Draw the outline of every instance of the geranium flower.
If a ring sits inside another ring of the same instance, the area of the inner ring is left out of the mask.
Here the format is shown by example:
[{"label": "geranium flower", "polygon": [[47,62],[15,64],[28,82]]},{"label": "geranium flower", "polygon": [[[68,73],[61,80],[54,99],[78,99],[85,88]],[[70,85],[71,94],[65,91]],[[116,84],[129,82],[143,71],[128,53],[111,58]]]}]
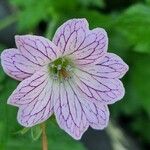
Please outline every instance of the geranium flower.
[{"label": "geranium flower", "polygon": [[46,121],[54,113],[59,126],[75,139],[80,139],[82,135],[87,129],[90,126],[95,129],[102,129],[107,126],[109,118],[108,104],[111,104],[121,99],[124,95],[125,91],[122,83],[119,79],[127,72],[128,67],[119,56],[107,52],[108,44],[108,39],[107,34],[104,29],[100,28],[89,30],[87,19],[73,19],[66,22],[61,26],[57,30],[52,41],[43,37],[31,35],[15,36],[15,39],[17,48],[7,49],[2,52],[1,57],[1,61],[4,71],[10,76],[15,79],[22,81],[8,99],[8,104],[9,104],[19,107],[18,115],[17,119],[20,124],[26,127],[31,127]]}]

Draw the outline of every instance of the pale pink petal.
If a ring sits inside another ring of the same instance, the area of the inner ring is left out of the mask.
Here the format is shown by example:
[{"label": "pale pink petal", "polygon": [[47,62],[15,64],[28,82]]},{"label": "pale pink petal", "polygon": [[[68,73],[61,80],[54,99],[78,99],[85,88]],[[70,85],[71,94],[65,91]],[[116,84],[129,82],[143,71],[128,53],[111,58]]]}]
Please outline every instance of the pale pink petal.
[{"label": "pale pink petal", "polygon": [[22,125],[26,127],[30,127],[40,123],[46,120],[52,115],[53,111],[54,102],[52,98],[56,89],[53,88],[53,82],[50,78],[49,74],[44,70],[40,70],[30,77],[24,80],[19,84],[17,88],[8,99],[8,104],[9,104],[20,107],[19,108],[18,117],[18,122]]},{"label": "pale pink petal", "polygon": [[109,119],[109,111],[106,105],[105,105],[98,103],[94,103],[89,100],[89,98],[85,97],[75,84],[71,81],[67,81],[63,83],[60,83],[58,99],[55,106],[54,107],[54,111],[56,118],[57,121],[61,129],[62,128],[64,130],[75,139],[79,140],[83,134],[87,129],[89,125],[93,128],[96,129],[102,129],[106,127],[108,123]]},{"label": "pale pink petal", "polygon": [[[70,20],[69,20],[60,26],[57,30],[54,36],[52,41],[57,45],[62,53],[67,53],[65,52],[69,50],[70,43],[75,41],[74,40],[76,39],[78,33],[79,39],[80,40],[82,41],[84,37],[83,35],[85,30],[86,31],[87,31],[89,27],[88,28],[88,23],[86,19],[72,19]],[[80,42],[79,40],[78,42]]]},{"label": "pale pink petal", "polygon": [[83,104],[82,102],[82,107],[86,115],[86,117],[88,121],[90,126],[95,129],[101,129],[101,130],[107,127],[107,126],[109,122],[109,112],[108,107],[109,106],[98,103],[93,103],[89,100],[86,100]]},{"label": "pale pink petal", "polygon": [[30,35],[24,35],[22,36],[15,36],[15,39],[17,47],[23,55],[29,59],[29,60],[34,62],[35,63],[40,65],[44,65],[49,63],[53,60],[59,57],[59,52],[57,46],[54,44],[49,40],[45,38],[40,36]]},{"label": "pale pink petal", "polygon": [[86,118],[85,113],[84,113],[82,108],[81,103],[78,98],[75,94],[73,90],[72,90],[70,86],[64,83],[60,83],[59,87],[59,91],[58,100],[55,106],[54,105],[54,110],[57,122],[58,122],[59,126],[75,139],[79,140],[84,132],[86,131],[89,125]]},{"label": "pale pink petal", "polygon": [[17,80],[23,81],[22,80],[27,78],[31,76],[36,70],[40,70],[38,69],[42,67],[38,64],[34,62],[27,57],[21,54],[19,50],[17,49],[7,49],[3,51],[1,55],[1,63],[3,68],[5,72],[6,73],[13,78]]},{"label": "pale pink petal", "polygon": [[90,99],[90,98],[84,96],[81,92],[76,84],[76,81],[72,81],[74,80],[70,81],[69,80],[69,84],[72,89],[72,90],[74,93],[74,94],[77,98],[77,99],[79,102],[81,106],[82,111],[85,115],[88,123],[92,128],[97,129],[103,129],[108,125],[109,119],[109,111],[107,105],[97,102],[94,101],[93,103]]},{"label": "pale pink petal", "polygon": [[92,75],[89,73],[85,71],[77,69],[78,70],[74,71],[74,81],[76,81],[76,84],[82,93],[83,93],[92,100],[96,100],[98,102],[105,104],[111,104],[123,98],[125,92],[124,89],[122,82],[118,79],[105,78],[97,76]]},{"label": "pale pink petal", "polygon": [[91,74],[95,76],[97,76],[101,78],[122,78],[128,70],[128,66],[120,57],[116,55],[111,53],[107,53],[107,54],[101,62],[95,65],[88,66],[83,68],[82,69]]},{"label": "pale pink petal", "polygon": [[108,45],[108,41],[107,34],[104,29],[100,28],[92,29],[94,30],[89,30],[88,23],[86,20],[87,19],[73,19],[66,22],[61,26],[57,30],[53,39],[53,42],[58,46],[61,51],[63,55],[67,55],[76,61],[76,63],[81,65],[85,65],[98,62],[105,56],[107,49]]}]

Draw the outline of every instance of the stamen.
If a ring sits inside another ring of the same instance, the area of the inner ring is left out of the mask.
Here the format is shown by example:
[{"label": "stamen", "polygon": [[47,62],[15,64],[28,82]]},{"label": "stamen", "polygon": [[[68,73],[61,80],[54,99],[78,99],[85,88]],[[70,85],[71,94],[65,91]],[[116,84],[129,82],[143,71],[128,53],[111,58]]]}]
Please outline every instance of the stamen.
[{"label": "stamen", "polygon": [[50,64],[50,74],[52,74],[52,78],[55,80],[61,80],[59,81],[66,80],[70,79],[72,74],[71,71],[73,70],[73,66],[74,66],[71,60],[67,58],[63,57],[64,58],[59,58],[54,61]]},{"label": "stamen", "polygon": [[60,65],[58,65],[57,68],[58,71],[62,69],[62,66]]}]

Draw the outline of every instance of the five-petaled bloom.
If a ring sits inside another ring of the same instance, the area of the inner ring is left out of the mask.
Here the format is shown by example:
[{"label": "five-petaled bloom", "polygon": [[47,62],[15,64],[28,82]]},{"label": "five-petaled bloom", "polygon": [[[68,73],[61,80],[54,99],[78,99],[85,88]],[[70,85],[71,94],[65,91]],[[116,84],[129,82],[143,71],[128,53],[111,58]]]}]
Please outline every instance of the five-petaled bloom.
[{"label": "five-petaled bloom", "polygon": [[86,19],[71,19],[58,28],[52,41],[40,36],[29,35],[17,36],[15,38],[17,49],[15,48],[4,50],[1,55],[1,60],[4,71],[10,76],[18,80],[22,81],[8,99],[8,104],[9,104],[19,107],[18,117],[18,122],[25,127],[31,127],[45,121],[54,113],[59,126],[74,138],[76,139],[80,139],[82,135],[87,129],[90,126],[95,129],[102,129],[107,126],[109,119],[109,115],[108,104],[111,104],[119,100],[123,97],[125,92],[122,83],[119,79],[127,72],[128,67],[121,58],[116,55],[111,53],[107,53],[108,43],[108,39],[107,34],[103,28],[96,28],[90,31]]}]

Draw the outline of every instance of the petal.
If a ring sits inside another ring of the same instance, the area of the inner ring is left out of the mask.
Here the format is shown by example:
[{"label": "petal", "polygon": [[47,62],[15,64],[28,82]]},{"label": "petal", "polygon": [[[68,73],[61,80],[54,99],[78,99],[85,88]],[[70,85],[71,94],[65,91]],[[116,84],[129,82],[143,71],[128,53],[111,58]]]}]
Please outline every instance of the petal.
[{"label": "petal", "polygon": [[88,25],[88,21],[87,23],[86,19],[73,19],[66,22],[61,26],[57,30],[53,39],[53,41],[59,48],[64,55],[68,55],[73,58],[72,59],[76,60],[76,63],[81,65],[85,65],[98,62],[103,58],[106,53],[108,45],[108,41],[107,34],[104,29],[100,28],[92,29],[94,30],[89,30]]},{"label": "petal", "polygon": [[54,92],[53,94],[54,89],[53,86],[53,82],[48,75],[48,73],[44,70],[40,70],[30,77],[24,80],[19,84],[17,88],[12,94],[8,100],[8,104],[9,104],[20,107],[19,108],[18,117],[18,122],[22,125],[26,127],[31,127],[42,122],[46,120],[51,116],[53,112],[53,108],[54,104],[53,98]]},{"label": "petal", "polygon": [[122,78],[128,70],[129,68],[127,64],[118,56],[114,54],[110,53],[107,53],[107,54],[101,62],[93,66],[94,65],[82,68],[84,70],[89,73],[93,75],[98,76],[102,78],[111,78],[109,79],[118,78]]},{"label": "petal", "polygon": [[23,81],[22,80],[27,78],[31,76],[36,70],[40,70],[38,69],[42,67],[41,66],[32,61],[27,57],[21,54],[19,50],[17,49],[7,49],[3,51],[1,55],[1,63],[4,70],[8,75],[17,80]]},{"label": "petal", "polygon": [[52,41],[58,46],[62,53],[66,53],[66,51],[67,51],[69,47],[71,42],[75,42],[74,41],[77,36],[77,34],[81,33],[80,34],[79,36],[80,40],[84,40],[81,38],[84,38],[82,34],[84,34],[84,31],[87,30],[88,30],[88,21],[87,23],[86,19],[72,19],[70,20],[69,20],[60,26],[57,30],[54,36]]},{"label": "petal", "polygon": [[57,121],[61,129],[62,128],[64,130],[75,139],[78,140],[80,139],[83,133],[87,130],[88,126],[89,126],[85,115],[82,109],[81,103],[80,102],[78,98],[75,94],[74,92],[69,85],[65,85],[65,83],[60,83],[59,90],[59,94],[58,101],[57,101],[55,106],[54,107],[54,111],[56,118]]},{"label": "petal", "polygon": [[25,35],[23,36],[15,36],[15,39],[17,47],[25,57],[26,57],[30,60],[37,64],[42,65],[44,65],[50,63],[50,61],[56,59],[58,57],[59,53],[57,46],[54,44],[49,40],[45,38],[40,36],[30,35]]},{"label": "petal", "polygon": [[74,79],[76,82],[76,84],[82,93],[83,93],[92,100],[96,100],[98,102],[105,104],[111,104],[123,98],[125,91],[122,82],[118,79],[114,79],[104,78],[97,76],[92,75],[89,73],[85,71],[81,70],[77,69],[79,70],[74,71]]},{"label": "petal", "polygon": [[92,128],[101,130],[107,127],[109,120],[109,113],[108,106],[106,105],[101,104],[100,106],[100,103],[94,103],[89,100],[85,100],[83,104],[82,102],[82,107],[85,114],[88,122],[89,122],[89,124]]},{"label": "petal", "polygon": [[69,82],[69,84],[78,100],[80,103],[82,111],[85,115],[88,123],[92,128],[97,129],[103,129],[108,125],[109,119],[109,113],[108,106],[97,102],[93,102],[88,98],[83,95],[80,91],[76,85],[74,80],[71,81],[73,82]]},{"label": "petal", "polygon": [[86,131],[89,126],[89,124],[92,128],[97,129],[102,129],[106,127],[108,123],[109,119],[109,111],[107,106],[99,103],[94,103],[90,101],[91,100],[85,98],[81,92],[74,83],[75,82],[69,81],[67,82],[69,83],[60,83],[59,90],[58,101],[57,101],[55,106],[54,107],[54,111],[56,118],[57,121],[61,129],[62,128],[64,130],[75,139],[78,140],[81,138],[82,134]]}]

